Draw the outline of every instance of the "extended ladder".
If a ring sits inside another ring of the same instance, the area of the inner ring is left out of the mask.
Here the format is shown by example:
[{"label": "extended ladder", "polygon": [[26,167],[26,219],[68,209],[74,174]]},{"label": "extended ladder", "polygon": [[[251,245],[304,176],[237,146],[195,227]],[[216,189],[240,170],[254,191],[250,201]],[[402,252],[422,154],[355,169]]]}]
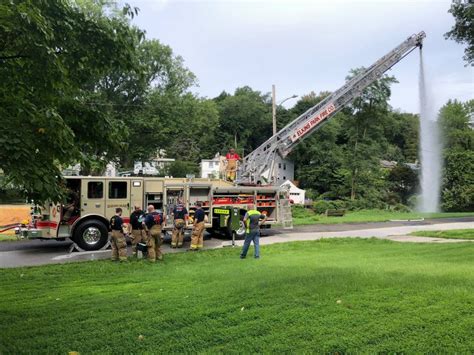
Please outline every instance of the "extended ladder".
[{"label": "extended ladder", "polygon": [[308,110],[271,137],[260,146],[244,158],[243,162],[238,171],[237,183],[264,184],[274,184],[276,180],[275,158],[278,153],[283,159],[304,139],[313,133],[345,106],[361,95],[362,91],[383,75],[389,69],[417,47],[421,47],[426,33],[422,32],[411,36],[372,65],[345,83],[342,87]]}]

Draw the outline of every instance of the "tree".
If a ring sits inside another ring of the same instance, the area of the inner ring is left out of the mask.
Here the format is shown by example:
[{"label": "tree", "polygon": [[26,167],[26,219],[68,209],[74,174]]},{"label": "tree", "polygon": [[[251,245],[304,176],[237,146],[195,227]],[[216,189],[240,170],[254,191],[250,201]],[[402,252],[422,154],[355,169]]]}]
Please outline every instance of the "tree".
[{"label": "tree", "polygon": [[125,7],[126,16],[115,16],[87,11],[75,4],[62,0],[16,0],[0,4],[0,75],[0,117],[2,124],[0,130],[0,166],[8,180],[40,200],[51,198],[56,201],[61,198],[60,178],[60,167],[76,161],[89,162],[92,152],[101,155],[121,145],[116,126],[104,111],[95,109],[89,102],[94,96],[94,84],[114,67],[131,68],[136,44],[140,39],[139,31],[133,30],[125,19],[133,10]]},{"label": "tree", "polygon": [[167,170],[167,175],[177,178],[183,178],[187,176],[189,174],[195,175],[199,174],[199,167],[195,162],[185,161],[179,160],[181,161],[176,161],[171,164],[170,165]]},{"label": "tree", "polygon": [[[355,200],[359,192],[362,193],[363,197],[370,198],[377,196],[376,190],[381,184],[381,178],[379,166],[379,161],[383,156],[383,152],[387,150],[388,143],[384,135],[384,129],[390,106],[387,104],[391,94],[390,86],[397,82],[395,78],[391,76],[384,75],[382,78],[376,81],[363,91],[361,95],[354,100],[345,110],[351,117],[343,121],[343,129],[346,141],[346,145],[344,154],[346,159],[347,175],[349,181],[351,193],[350,194],[351,200]],[[351,70],[350,75],[345,79],[349,80],[354,76],[358,75],[364,68]]]},{"label": "tree", "polygon": [[457,101],[450,101],[440,109],[440,123],[442,130],[444,142],[444,170],[442,194],[442,205],[444,210],[451,211],[474,211],[474,131],[469,125],[469,120],[474,110],[474,99],[464,103]]},{"label": "tree", "polygon": [[452,14],[455,20],[455,23],[451,30],[445,34],[445,39],[451,39],[459,43],[466,45],[464,59],[468,65],[474,65],[474,7],[470,0],[468,1],[454,1],[453,2],[448,12]]},{"label": "tree", "polygon": [[404,165],[398,165],[391,170],[388,175],[387,179],[390,185],[390,190],[397,194],[400,200],[403,204],[407,204],[409,197],[415,193],[418,186],[418,176],[413,170],[408,167]]},{"label": "tree", "polygon": [[234,95],[223,93],[215,99],[219,112],[219,126],[216,138],[215,146],[218,151],[222,152],[229,148],[234,146],[242,153],[249,153],[257,147],[272,135],[271,106],[268,94],[263,94],[247,86],[236,89]]}]

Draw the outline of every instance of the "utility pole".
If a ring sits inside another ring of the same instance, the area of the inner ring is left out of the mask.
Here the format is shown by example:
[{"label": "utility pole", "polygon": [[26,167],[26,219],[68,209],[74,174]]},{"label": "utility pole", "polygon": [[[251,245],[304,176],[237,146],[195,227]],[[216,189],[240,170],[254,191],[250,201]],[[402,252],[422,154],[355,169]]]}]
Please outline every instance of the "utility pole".
[{"label": "utility pole", "polygon": [[272,113],[273,131],[273,135],[275,135],[277,131],[276,118],[276,91],[274,83],[272,86]]},{"label": "utility pole", "polygon": [[[276,100],[276,88],[274,84],[272,86],[272,114],[273,130],[273,134],[274,136],[277,132],[276,112],[277,105]],[[293,95],[281,101],[278,105],[280,105],[290,99],[292,99],[298,97],[298,95]]]}]

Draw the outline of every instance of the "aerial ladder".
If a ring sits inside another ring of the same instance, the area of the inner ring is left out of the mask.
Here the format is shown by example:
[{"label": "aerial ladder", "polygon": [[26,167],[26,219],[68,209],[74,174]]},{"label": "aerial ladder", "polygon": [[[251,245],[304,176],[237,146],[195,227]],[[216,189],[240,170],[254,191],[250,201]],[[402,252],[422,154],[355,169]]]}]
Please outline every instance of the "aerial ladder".
[{"label": "aerial ladder", "polygon": [[308,110],[287,125],[267,140],[260,146],[245,157],[238,171],[238,178],[236,182],[240,184],[276,184],[277,176],[276,162],[277,154],[283,158],[287,157],[300,142],[312,134],[344,107],[349,104],[356,98],[361,95],[363,90],[380,78],[387,71],[417,47],[421,48],[426,34],[422,31],[409,37],[403,42],[378,60],[372,65],[345,83],[342,87]]}]

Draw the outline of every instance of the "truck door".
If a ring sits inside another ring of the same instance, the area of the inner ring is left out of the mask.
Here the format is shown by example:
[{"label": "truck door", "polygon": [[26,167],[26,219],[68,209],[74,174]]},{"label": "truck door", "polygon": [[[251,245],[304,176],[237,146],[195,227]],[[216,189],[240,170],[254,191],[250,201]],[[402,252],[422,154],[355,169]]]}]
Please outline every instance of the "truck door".
[{"label": "truck door", "polygon": [[106,212],[106,217],[111,218],[115,213],[115,208],[122,208],[122,215],[125,221],[129,218],[131,206],[130,202],[130,180],[120,179],[107,179],[107,189]]},{"label": "truck door", "polygon": [[82,216],[90,214],[95,214],[103,216],[105,215],[105,179],[97,178],[92,178],[90,179],[83,179],[81,183],[81,199],[80,203],[81,215]]},{"label": "truck door", "polygon": [[131,182],[130,191],[131,189],[130,198],[130,202],[131,204],[130,207],[132,210],[135,205],[141,206],[142,208],[146,207],[143,200],[144,194],[143,189],[144,189],[142,180],[132,180]]}]

